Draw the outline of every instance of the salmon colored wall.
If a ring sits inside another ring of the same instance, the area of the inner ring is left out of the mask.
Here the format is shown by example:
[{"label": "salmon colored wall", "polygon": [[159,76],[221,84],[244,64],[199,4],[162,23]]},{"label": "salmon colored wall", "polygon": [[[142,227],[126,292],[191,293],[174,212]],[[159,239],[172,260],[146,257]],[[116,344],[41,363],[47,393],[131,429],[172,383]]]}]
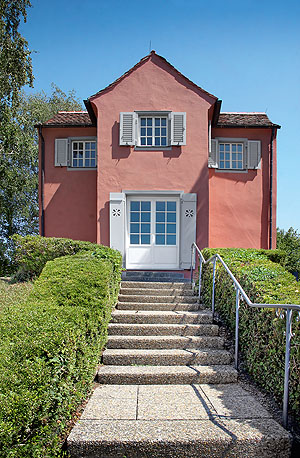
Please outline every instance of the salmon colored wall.
[{"label": "salmon colored wall", "polygon": [[45,236],[52,237],[65,237],[79,240],[96,241],[96,170],[78,171],[68,171],[66,167],[54,167],[55,138],[65,138],[75,136],[96,136],[96,128],[43,128],[42,131],[45,141],[45,171],[44,194],[45,222]]},{"label": "salmon colored wall", "polygon": [[[97,241],[104,244],[109,245],[109,193],[125,190],[182,190],[187,193],[191,192],[197,193],[198,199],[197,217],[198,221],[197,240],[200,247],[208,246],[208,170],[207,166],[208,136],[208,111],[215,99],[196,88],[177,73],[172,71],[168,65],[154,55],[149,60],[112,88],[105,91],[91,99],[95,107],[98,118],[98,167],[97,190],[97,214],[98,218]],[[187,117],[186,146],[178,147],[173,147],[169,150],[159,151],[135,151],[133,147],[119,146],[119,116],[122,111],[131,112],[136,110],[155,111],[165,110],[185,112]]]},{"label": "salmon colored wall", "polygon": [[[270,166],[269,160],[271,129],[245,129],[221,128],[212,130],[212,137],[245,138],[256,140],[261,140],[262,156],[261,169],[251,170],[245,173],[229,172],[221,172],[213,169],[209,170],[209,213],[210,217],[209,230],[209,247],[218,247],[269,248],[269,216],[270,188],[269,172]],[[273,248],[276,248],[276,142],[274,142],[273,187]]]}]

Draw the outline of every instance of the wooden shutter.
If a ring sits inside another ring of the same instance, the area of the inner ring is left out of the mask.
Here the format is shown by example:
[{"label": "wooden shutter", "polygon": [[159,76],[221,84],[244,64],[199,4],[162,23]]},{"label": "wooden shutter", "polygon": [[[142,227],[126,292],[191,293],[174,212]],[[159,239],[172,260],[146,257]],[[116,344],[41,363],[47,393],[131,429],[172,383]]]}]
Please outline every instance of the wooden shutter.
[{"label": "wooden shutter", "polygon": [[181,212],[180,219],[181,223],[180,238],[180,267],[188,270],[191,266],[191,247],[192,243],[196,241],[196,211],[197,197],[196,193],[187,193],[182,195],[181,200]]},{"label": "wooden shutter", "polygon": [[177,112],[172,112],[171,115],[171,145],[177,146],[180,145],[186,145],[186,113],[182,112],[183,113]]},{"label": "wooden shutter", "polygon": [[119,250],[124,258],[125,252],[125,193],[110,193],[110,247]]},{"label": "wooden shutter", "polygon": [[67,166],[68,164],[68,139],[55,139],[55,166]]},{"label": "wooden shutter", "polygon": [[255,141],[249,140],[248,143],[248,169],[260,169],[261,167],[261,142],[259,141]]},{"label": "wooden shutter", "polygon": [[218,168],[218,158],[217,160],[218,154],[218,140],[214,139],[211,139],[211,151],[209,152],[208,163],[208,167],[211,168]]},{"label": "wooden shutter", "polygon": [[124,146],[134,145],[136,144],[135,137],[136,137],[135,133],[136,129],[135,122],[136,118],[136,114],[133,112],[121,112],[120,115],[120,145],[126,145]]}]

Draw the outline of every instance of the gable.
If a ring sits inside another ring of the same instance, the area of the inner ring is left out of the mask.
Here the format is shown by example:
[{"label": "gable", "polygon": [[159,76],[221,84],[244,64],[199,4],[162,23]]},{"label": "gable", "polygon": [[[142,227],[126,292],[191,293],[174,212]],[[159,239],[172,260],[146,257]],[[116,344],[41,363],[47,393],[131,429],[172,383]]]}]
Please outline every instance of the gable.
[{"label": "gable", "polygon": [[[103,95],[109,92],[129,78],[136,73],[145,75],[143,67],[147,66],[147,71],[149,71],[149,63],[153,64],[156,68],[156,70],[161,70],[166,78],[165,79],[161,73],[160,79],[164,80],[167,79],[167,75],[185,88],[194,91],[198,95],[212,104],[216,102],[217,98],[194,83],[181,73],[165,59],[157,54],[152,50],[151,53],[140,60],[137,64],[108,86],[95,94],[89,97],[89,101],[94,101]],[[150,83],[155,83],[155,79],[152,81],[150,77]],[[159,74],[159,71],[155,72],[151,71],[151,73]]]}]

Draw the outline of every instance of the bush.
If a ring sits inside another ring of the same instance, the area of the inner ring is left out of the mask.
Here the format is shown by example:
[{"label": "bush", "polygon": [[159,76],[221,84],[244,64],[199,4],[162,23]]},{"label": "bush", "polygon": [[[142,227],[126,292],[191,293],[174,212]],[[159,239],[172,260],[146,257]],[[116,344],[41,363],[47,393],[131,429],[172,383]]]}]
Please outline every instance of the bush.
[{"label": "bush", "polygon": [[[285,319],[281,319],[275,309],[253,309],[241,301],[240,308],[240,348],[245,368],[261,386],[274,395],[281,404],[283,393],[285,346]],[[262,250],[227,249],[204,249],[203,253],[206,259],[216,253],[220,254],[244,289],[252,302],[261,303],[282,303],[300,304],[299,286],[294,277],[280,265],[269,260],[274,256],[278,260],[282,256],[276,252],[266,252]],[[216,309],[233,332],[235,328],[235,290],[232,282],[220,263],[217,262],[215,300]],[[293,334],[291,350],[290,393],[290,409],[299,419],[300,397],[299,387],[300,369],[300,328],[297,313],[293,313]],[[205,303],[211,304],[212,270],[212,265],[204,267],[202,296]]]},{"label": "bush", "polygon": [[39,276],[47,261],[63,256],[76,254],[80,251],[95,251],[97,258],[108,259],[119,268],[120,262],[120,256],[112,249],[108,247],[84,241],[75,241],[70,239],[60,238],[52,238],[30,235],[23,237],[15,234],[12,238],[14,245],[14,254],[15,262],[18,266],[18,270],[14,278],[18,281],[24,281]]},{"label": "bush", "polygon": [[27,301],[23,304],[4,307],[0,316],[1,341],[0,346],[0,391],[1,395],[0,410],[0,456],[12,458],[46,458],[61,456],[61,437],[65,434],[67,422],[85,398],[91,387],[102,349],[106,340],[107,328],[112,308],[117,299],[121,270],[121,255],[115,251],[115,263],[108,259],[100,259],[97,253],[88,251],[71,256],[61,257],[47,263],[41,275],[36,281]]}]

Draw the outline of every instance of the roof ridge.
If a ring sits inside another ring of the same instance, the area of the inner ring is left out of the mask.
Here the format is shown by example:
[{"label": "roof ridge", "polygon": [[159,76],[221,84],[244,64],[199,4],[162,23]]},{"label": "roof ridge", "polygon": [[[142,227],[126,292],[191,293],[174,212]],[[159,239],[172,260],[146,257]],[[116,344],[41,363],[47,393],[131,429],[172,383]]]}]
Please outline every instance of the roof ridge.
[{"label": "roof ridge", "polygon": [[59,111],[55,114],[62,113],[89,113],[85,110],[80,110],[82,111]]},{"label": "roof ridge", "polygon": [[219,113],[222,114],[244,114],[251,115],[262,114],[267,115],[267,113],[265,112],[227,112],[223,111]]}]

